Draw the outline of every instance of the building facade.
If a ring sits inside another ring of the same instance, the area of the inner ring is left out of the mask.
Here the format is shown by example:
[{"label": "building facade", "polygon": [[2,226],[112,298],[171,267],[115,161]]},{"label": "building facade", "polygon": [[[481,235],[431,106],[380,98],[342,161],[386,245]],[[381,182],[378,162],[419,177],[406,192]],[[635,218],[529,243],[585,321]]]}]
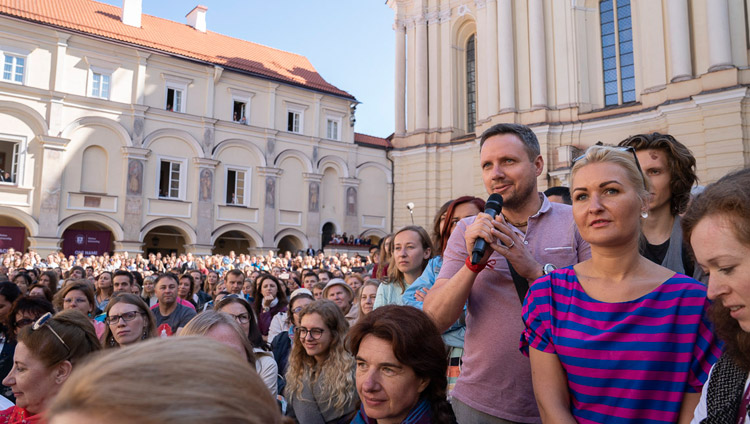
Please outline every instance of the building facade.
[{"label": "building facade", "polygon": [[354,133],[355,96],[326,83],[305,57],[217,34],[206,29],[206,9],[200,5],[189,13],[185,24],[141,14],[141,0],[125,0],[122,8],[85,0],[20,2],[1,0],[0,5],[0,50],[5,64],[0,80],[0,169],[4,170],[0,183],[0,227],[9,235],[23,233],[23,246],[44,254],[61,249],[65,252],[190,252],[201,254],[256,251],[270,249],[291,250],[319,248],[325,233],[344,233],[376,240],[391,230],[392,168],[386,156],[387,141]]},{"label": "building facade", "polygon": [[395,133],[393,137],[394,183],[394,226],[411,223],[406,204],[413,201],[415,222],[426,226],[445,200],[468,194],[487,196],[480,175],[478,136],[490,126],[506,121],[530,125],[539,138],[546,169],[539,179],[540,188],[568,184],[571,161],[581,150],[599,141],[612,145],[631,135],[655,131],[669,133],[688,146],[697,158],[698,175],[703,185],[714,181],[731,170],[747,166],[750,161],[750,135],[748,131],[748,61],[750,5],[744,0],[388,0],[395,16]]}]

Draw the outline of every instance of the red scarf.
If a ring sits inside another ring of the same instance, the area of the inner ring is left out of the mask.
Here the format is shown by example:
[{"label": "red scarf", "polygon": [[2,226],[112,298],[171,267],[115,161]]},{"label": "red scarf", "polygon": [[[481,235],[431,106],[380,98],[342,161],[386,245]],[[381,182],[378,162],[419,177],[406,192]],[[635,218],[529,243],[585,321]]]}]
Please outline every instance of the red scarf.
[{"label": "red scarf", "polygon": [[16,406],[0,411],[0,424],[43,424],[41,414],[32,415],[26,410]]}]

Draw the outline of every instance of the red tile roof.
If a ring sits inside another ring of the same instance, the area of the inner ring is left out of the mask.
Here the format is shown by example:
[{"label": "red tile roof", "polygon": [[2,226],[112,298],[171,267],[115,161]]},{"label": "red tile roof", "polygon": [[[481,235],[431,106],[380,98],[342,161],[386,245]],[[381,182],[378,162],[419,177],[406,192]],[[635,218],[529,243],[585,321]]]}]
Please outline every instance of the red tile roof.
[{"label": "red tile roof", "polygon": [[386,148],[393,148],[392,144],[387,139],[368,135],[360,133],[354,133],[354,139],[355,143],[376,146]]},{"label": "red tile roof", "polygon": [[11,16],[26,20],[149,48],[255,74],[264,77],[352,99],[352,95],[326,82],[304,56],[276,49],[209,31],[203,33],[185,24],[143,14],[140,28],[125,25],[121,20],[122,8],[89,0],[0,0],[0,14]]}]

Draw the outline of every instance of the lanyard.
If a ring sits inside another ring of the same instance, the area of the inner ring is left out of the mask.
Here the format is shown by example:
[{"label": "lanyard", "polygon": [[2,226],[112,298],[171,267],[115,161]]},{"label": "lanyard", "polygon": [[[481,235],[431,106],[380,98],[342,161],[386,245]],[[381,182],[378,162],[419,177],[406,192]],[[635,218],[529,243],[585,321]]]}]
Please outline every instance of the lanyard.
[{"label": "lanyard", "polygon": [[745,424],[746,418],[748,411],[748,407],[750,403],[750,384],[745,391],[743,395],[742,399],[740,403],[739,413],[737,419],[737,424]]}]

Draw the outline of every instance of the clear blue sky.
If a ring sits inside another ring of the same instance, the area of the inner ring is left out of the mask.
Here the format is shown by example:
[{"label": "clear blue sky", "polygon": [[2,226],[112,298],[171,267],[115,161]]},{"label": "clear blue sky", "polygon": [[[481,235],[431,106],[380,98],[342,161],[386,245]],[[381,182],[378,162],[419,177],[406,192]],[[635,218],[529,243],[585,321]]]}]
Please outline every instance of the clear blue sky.
[{"label": "clear blue sky", "polygon": [[[390,135],[394,127],[394,51],[393,11],[381,0],[251,0],[247,1],[225,0],[143,0],[143,13],[179,22],[186,22],[185,16],[194,6],[201,4],[207,7],[207,26],[209,30],[306,56],[326,81],[352,94],[362,103],[357,108],[355,128],[357,132],[383,137]],[[123,0],[98,0],[121,7]]]}]

